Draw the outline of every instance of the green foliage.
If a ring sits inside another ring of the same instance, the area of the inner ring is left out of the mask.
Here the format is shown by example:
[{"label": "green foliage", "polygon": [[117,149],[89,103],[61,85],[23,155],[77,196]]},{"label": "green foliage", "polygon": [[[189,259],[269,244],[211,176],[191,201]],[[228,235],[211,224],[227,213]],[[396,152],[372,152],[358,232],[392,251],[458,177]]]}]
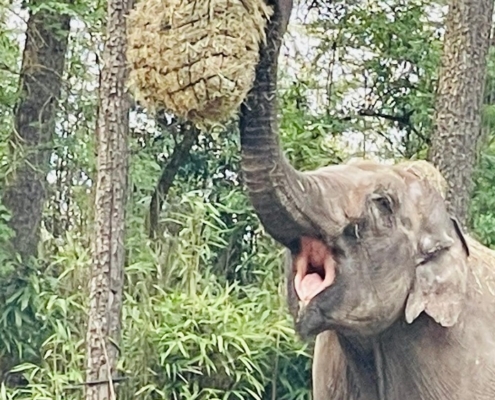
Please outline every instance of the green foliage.
[{"label": "green foliage", "polygon": [[[242,399],[251,398],[260,399],[264,398],[265,387],[272,379],[279,380],[280,371],[276,367],[277,359],[285,357],[296,350],[302,351],[296,342],[284,308],[269,290],[262,291],[253,286],[243,287],[232,285],[221,286],[211,277],[200,289],[200,293],[194,294],[160,291],[162,295],[155,297],[154,316],[151,320],[139,318],[142,301],[136,302],[129,306],[124,320],[128,329],[126,333],[127,342],[137,350],[148,349],[149,364],[155,372],[153,379],[143,370],[144,376],[136,376],[137,380],[144,381],[136,395],[146,398]],[[127,364],[129,370],[134,372],[135,366],[131,359]],[[300,371],[292,369],[292,375],[297,378]],[[139,334],[148,324],[147,335]],[[295,398],[286,394],[282,398]],[[300,385],[304,381],[299,377]]]},{"label": "green foliage", "polygon": [[335,137],[343,130],[341,125],[327,113],[313,113],[308,105],[311,94],[308,85],[301,80],[290,85],[281,95],[281,103],[284,113],[280,123],[281,135],[284,151],[292,165],[301,170],[313,170],[334,163],[342,162],[343,155],[336,145]]},{"label": "green foliage", "polygon": [[495,95],[495,52],[493,48],[489,52],[487,71],[485,94],[485,102],[482,115],[483,121],[483,129],[486,141],[480,150],[480,154],[478,163],[474,177],[474,187],[471,204],[470,203],[469,223],[474,234],[481,242],[490,247],[495,248],[495,109],[494,105]]},{"label": "green foliage", "polygon": [[475,176],[475,187],[472,200],[470,207],[470,224],[478,239],[486,245],[495,247],[495,152],[495,148],[492,142],[482,153]]},{"label": "green foliage", "polygon": [[314,21],[308,25],[309,33],[319,41],[311,68],[312,73],[321,76],[319,82],[326,81],[324,98],[328,99],[325,105],[333,117],[346,122],[348,131],[358,131],[364,134],[370,142],[380,143],[380,149],[375,150],[380,156],[391,157],[401,156],[409,158],[425,150],[430,132],[437,70],[441,44],[439,27],[442,17],[441,9],[437,3],[427,0],[414,1],[336,2],[322,5]]},{"label": "green foliage", "polygon": [[[194,212],[185,214],[173,213],[168,221],[181,227],[179,236],[170,236],[161,243],[137,244],[130,239],[130,259],[127,268],[123,320],[122,357],[120,361],[121,374],[129,378],[121,385],[121,399],[158,399],[269,399],[273,390],[279,399],[302,399],[308,396],[309,358],[304,345],[296,338],[282,295],[284,283],[277,274],[261,279],[262,284],[241,285],[237,283],[229,284],[209,271],[208,263],[209,247],[221,245],[222,222],[216,219],[216,208],[205,205],[199,192],[184,193],[181,204],[188,204]],[[35,297],[36,312],[48,334],[41,345],[40,360],[19,365],[11,371],[22,373],[27,385],[14,389],[5,389],[4,399],[48,398],[53,399],[79,399],[81,388],[73,384],[84,380],[84,345],[87,298],[87,273],[91,260],[89,251],[82,241],[67,237],[41,278],[36,279],[37,290],[29,292]],[[269,264],[262,265],[268,270],[279,271],[280,253],[276,251]]]}]

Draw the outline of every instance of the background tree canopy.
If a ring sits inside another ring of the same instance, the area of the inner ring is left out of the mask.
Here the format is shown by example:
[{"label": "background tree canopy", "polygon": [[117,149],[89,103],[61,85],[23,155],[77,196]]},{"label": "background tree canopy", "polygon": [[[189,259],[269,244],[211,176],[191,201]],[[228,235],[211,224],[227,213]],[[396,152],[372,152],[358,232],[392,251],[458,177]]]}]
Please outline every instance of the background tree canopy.
[{"label": "background tree canopy", "polygon": [[[310,398],[310,348],[295,336],[284,299],[285,285],[280,246],[265,235],[245,195],[239,173],[239,136],[236,121],[206,132],[199,132],[165,114],[152,118],[136,103],[130,115],[130,199],[128,203],[122,343],[119,367],[120,399],[266,399],[293,400]],[[0,399],[80,399],[83,394],[85,337],[94,210],[95,128],[105,3],[92,0],[0,1],[0,180],[4,206],[0,206]],[[357,156],[384,159],[424,158],[429,147],[446,6],[441,2],[425,0],[336,1],[321,3],[299,2],[286,35],[280,69],[281,134],[284,149],[293,165],[304,171]],[[477,169],[469,221],[473,234],[490,247],[495,245],[495,53],[490,51],[482,129],[487,138]],[[38,77],[40,87],[54,100],[43,136],[31,142],[22,135],[21,104],[33,92],[23,90],[22,82],[32,76],[26,66],[26,38],[34,38],[42,31],[46,40],[32,51],[48,46],[41,63],[54,60],[54,55],[66,61],[58,74]],[[45,191],[38,194],[43,209],[22,215],[24,226],[34,226],[41,220],[39,234],[21,255],[12,238],[17,228],[8,191],[22,174],[25,186],[46,176]],[[34,156],[36,174],[18,173]],[[165,196],[156,211],[150,213],[150,205],[159,192]]]}]

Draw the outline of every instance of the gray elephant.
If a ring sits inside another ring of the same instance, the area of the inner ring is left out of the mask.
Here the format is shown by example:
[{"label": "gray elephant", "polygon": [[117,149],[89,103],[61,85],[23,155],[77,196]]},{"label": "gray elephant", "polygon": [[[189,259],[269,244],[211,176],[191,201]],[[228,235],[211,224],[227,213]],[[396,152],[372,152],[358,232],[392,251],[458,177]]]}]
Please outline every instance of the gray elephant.
[{"label": "gray elephant", "polygon": [[304,338],[316,336],[313,370],[314,400],[495,400],[495,253],[463,234],[446,210],[439,175],[435,170],[429,177],[422,173],[432,167],[427,164],[413,163],[388,166],[363,161],[325,168],[303,174],[290,166],[281,150],[278,138],[276,95],[277,59],[292,5],[290,0],[276,0],[275,13],[267,29],[267,42],[261,50],[254,86],[241,110],[240,121],[243,177],[252,202],[266,231],[289,250],[287,268],[289,308],[294,316],[297,331]]}]

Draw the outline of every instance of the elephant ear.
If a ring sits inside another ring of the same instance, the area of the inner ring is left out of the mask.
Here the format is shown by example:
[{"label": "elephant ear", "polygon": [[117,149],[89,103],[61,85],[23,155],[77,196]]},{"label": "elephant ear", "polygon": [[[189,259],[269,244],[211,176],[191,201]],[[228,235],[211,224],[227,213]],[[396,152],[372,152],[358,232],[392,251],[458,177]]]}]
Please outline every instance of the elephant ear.
[{"label": "elephant ear", "polygon": [[[421,256],[416,267],[414,282],[406,303],[405,314],[407,323],[412,323],[423,311],[443,327],[451,327],[456,323],[461,312],[466,293],[467,277],[467,259],[469,255],[469,251],[466,241],[458,223],[454,218],[448,218],[443,210],[430,210],[434,216],[435,211],[439,211],[434,221],[429,221],[424,226],[423,235],[419,244]],[[439,216],[445,216],[448,223],[442,223],[437,220]]]}]

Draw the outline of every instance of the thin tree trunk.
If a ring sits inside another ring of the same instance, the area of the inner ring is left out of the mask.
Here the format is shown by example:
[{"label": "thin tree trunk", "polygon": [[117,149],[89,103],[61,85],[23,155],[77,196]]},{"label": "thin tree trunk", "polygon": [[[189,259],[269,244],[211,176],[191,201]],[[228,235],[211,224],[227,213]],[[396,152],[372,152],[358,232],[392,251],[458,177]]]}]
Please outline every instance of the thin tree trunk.
[{"label": "thin tree trunk", "polygon": [[[97,172],[95,206],[95,227],[93,264],[90,285],[90,304],[87,337],[87,349],[86,400],[116,399],[115,388],[111,378],[115,378],[116,366],[119,354],[118,344],[120,339],[122,298],[125,253],[124,247],[125,212],[127,196],[128,166],[129,99],[125,90],[126,70],[126,15],[131,5],[131,0],[109,0],[107,6],[107,26],[105,47],[102,59],[103,65],[100,86],[100,104],[97,133]],[[90,382],[99,382],[91,386]]]},{"label": "thin tree trunk", "polygon": [[[8,178],[3,197],[3,204],[13,213],[9,224],[15,233],[12,245],[25,261],[31,257],[36,257],[43,209],[46,196],[45,184],[52,147],[52,139],[55,128],[55,120],[59,101],[70,27],[70,16],[42,8],[35,12],[30,12],[26,32],[26,39],[20,75],[19,99],[15,114],[15,131],[12,135],[11,145],[13,156],[21,159],[13,162],[13,173]],[[33,3],[33,8],[48,1],[41,0]]]},{"label": "thin tree trunk", "polygon": [[181,128],[183,135],[181,142],[177,143],[167,165],[163,170],[158,183],[152,196],[150,204],[149,217],[149,234],[150,238],[155,238],[158,229],[159,217],[163,204],[172,185],[179,169],[184,163],[190,152],[191,148],[198,138],[199,132],[200,130],[189,124],[183,124]]},{"label": "thin tree trunk", "polygon": [[446,22],[446,29],[436,104],[435,127],[432,136],[429,158],[440,170],[448,181],[449,186],[447,196],[450,211],[454,213],[462,224],[465,226],[472,187],[472,175],[477,159],[477,154],[481,137],[481,109],[483,98],[488,49],[489,47],[493,8],[493,0],[451,0]]}]

